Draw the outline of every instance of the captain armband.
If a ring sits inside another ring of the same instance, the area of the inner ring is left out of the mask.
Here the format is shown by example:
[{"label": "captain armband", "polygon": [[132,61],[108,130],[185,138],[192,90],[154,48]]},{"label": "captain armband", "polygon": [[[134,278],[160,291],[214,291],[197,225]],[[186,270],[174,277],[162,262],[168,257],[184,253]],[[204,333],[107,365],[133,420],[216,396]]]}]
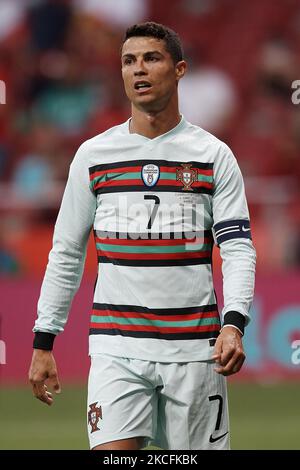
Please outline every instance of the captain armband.
[{"label": "captain armband", "polygon": [[218,223],[214,225],[213,230],[215,240],[218,247],[222,242],[233,239],[242,238],[252,239],[251,234],[250,223],[249,219],[237,219],[235,220],[230,220]]}]

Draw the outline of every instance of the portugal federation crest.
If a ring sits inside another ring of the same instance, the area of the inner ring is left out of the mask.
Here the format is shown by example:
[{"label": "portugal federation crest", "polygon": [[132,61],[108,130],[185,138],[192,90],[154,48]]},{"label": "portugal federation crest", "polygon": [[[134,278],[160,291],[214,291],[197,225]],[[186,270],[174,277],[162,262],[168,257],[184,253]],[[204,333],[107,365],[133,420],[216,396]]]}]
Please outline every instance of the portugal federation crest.
[{"label": "portugal federation crest", "polygon": [[181,164],[182,168],[177,168],[176,171],[176,180],[181,182],[183,185],[183,189],[188,191],[192,191],[191,185],[192,186],[194,182],[197,182],[198,178],[198,174],[197,169],[195,169],[191,168],[193,164],[186,163],[188,164]]},{"label": "portugal federation crest", "polygon": [[97,402],[93,403],[94,404],[89,405],[90,409],[88,413],[88,422],[91,426],[91,433],[96,432],[94,431],[100,430],[97,425],[98,425],[99,419],[102,419],[102,411],[101,406],[99,407],[95,406],[97,405]]},{"label": "portugal federation crest", "polygon": [[145,185],[150,187],[154,186],[157,182],[159,178],[160,174],[160,170],[158,166],[154,164],[147,164],[142,167],[142,170],[141,175]]}]

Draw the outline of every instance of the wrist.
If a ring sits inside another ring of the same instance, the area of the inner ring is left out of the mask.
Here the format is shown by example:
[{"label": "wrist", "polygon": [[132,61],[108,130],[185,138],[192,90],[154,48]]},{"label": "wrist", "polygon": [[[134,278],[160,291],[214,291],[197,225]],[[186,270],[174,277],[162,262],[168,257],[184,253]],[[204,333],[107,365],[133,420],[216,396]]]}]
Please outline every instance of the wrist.
[{"label": "wrist", "polygon": [[239,335],[241,338],[243,335],[243,334],[241,330],[235,326],[230,324],[225,324],[227,325],[223,325],[222,329],[221,327],[221,332],[225,329],[230,329],[231,331],[232,332]]},{"label": "wrist", "polygon": [[39,349],[47,351],[52,351],[54,342],[56,335],[52,333],[44,332],[36,332],[34,337],[33,346],[34,349]]},{"label": "wrist", "polygon": [[238,312],[234,311],[230,311],[225,314],[222,328],[226,326],[227,327],[231,326],[237,329],[241,334],[242,335],[244,334],[245,322],[245,317],[241,314]]}]

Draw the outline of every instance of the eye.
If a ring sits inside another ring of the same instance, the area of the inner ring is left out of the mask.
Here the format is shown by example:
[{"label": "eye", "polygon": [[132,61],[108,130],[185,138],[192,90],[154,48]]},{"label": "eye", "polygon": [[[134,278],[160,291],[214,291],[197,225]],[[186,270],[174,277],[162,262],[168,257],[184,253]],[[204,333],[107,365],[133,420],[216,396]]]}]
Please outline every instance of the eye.
[{"label": "eye", "polygon": [[123,62],[124,65],[129,65],[134,61],[130,58],[125,58]]}]

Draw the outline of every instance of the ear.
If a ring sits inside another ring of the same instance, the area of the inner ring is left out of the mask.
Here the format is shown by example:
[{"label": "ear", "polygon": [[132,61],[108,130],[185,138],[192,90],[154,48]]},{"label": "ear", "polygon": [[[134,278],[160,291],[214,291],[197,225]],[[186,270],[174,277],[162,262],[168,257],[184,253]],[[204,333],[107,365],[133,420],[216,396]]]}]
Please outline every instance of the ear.
[{"label": "ear", "polygon": [[178,82],[184,75],[185,75],[187,67],[187,65],[186,61],[182,60],[177,63],[175,68],[176,78]]}]

